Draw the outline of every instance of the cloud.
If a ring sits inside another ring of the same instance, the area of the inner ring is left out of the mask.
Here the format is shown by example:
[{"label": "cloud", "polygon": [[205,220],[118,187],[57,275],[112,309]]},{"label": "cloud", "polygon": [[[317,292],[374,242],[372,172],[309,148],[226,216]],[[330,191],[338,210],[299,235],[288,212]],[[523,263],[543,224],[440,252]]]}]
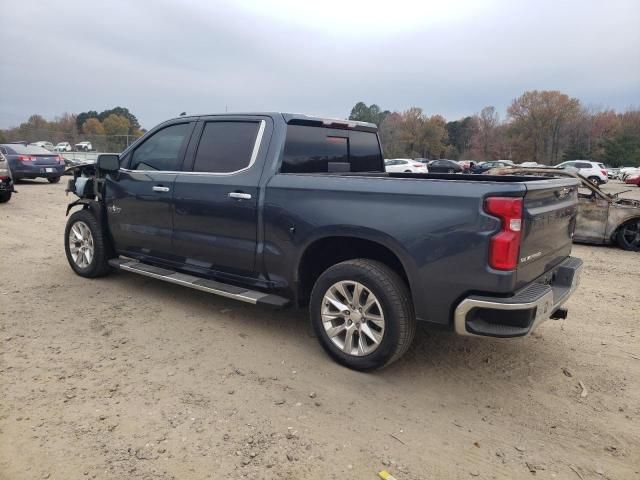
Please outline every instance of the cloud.
[{"label": "cloud", "polygon": [[621,109],[640,104],[640,61],[637,54],[640,44],[640,4],[635,1],[585,2],[574,0],[563,2],[414,2],[399,0],[389,3],[356,1],[291,2],[286,0],[234,3],[199,1],[178,2],[154,1],[88,3],[79,1],[47,2],[4,0],[2,32],[0,127],[15,125],[35,112],[51,117],[66,111],[102,110],[118,105],[130,108],[147,128],[178,113],[275,110],[344,117],[356,101],[374,102],[385,108],[402,110],[414,105],[453,118],[476,112],[489,103],[503,111],[511,100],[527,89],[559,89],[588,103]]}]

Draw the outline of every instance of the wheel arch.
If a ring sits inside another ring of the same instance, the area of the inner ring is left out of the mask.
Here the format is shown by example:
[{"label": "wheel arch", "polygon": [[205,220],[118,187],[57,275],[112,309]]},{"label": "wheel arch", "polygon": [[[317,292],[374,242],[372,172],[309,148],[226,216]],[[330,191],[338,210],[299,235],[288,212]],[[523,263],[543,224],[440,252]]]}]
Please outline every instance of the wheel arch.
[{"label": "wheel arch", "polygon": [[406,284],[411,292],[411,274],[406,257],[402,255],[401,250],[391,240],[372,235],[363,235],[363,233],[344,232],[339,234],[329,234],[315,238],[307,243],[303,249],[296,264],[295,277],[297,285],[296,295],[299,306],[304,306],[308,304],[312,288],[320,274],[333,265],[348,260],[359,258],[365,258],[379,261],[395,271]]}]

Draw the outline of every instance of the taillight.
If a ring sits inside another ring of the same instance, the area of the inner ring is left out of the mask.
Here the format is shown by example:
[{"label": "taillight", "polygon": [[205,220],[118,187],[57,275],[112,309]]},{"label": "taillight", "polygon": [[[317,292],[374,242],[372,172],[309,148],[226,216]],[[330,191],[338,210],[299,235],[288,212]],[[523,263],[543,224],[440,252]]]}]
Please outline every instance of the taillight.
[{"label": "taillight", "polygon": [[488,197],[485,202],[485,211],[491,215],[498,217],[501,221],[501,228],[499,232],[490,238],[489,258],[489,265],[493,268],[499,270],[514,270],[517,266],[521,240],[522,219],[523,209],[523,202],[522,198],[507,197]]},{"label": "taillight", "polygon": [[607,176],[608,175],[606,170],[601,170],[601,172],[606,178]]},{"label": "taillight", "polygon": [[57,159],[60,164],[64,164],[64,159],[61,155],[57,155]]},{"label": "taillight", "polygon": [[27,156],[21,155],[17,158],[22,162],[31,162],[35,161],[35,157],[31,156]]}]

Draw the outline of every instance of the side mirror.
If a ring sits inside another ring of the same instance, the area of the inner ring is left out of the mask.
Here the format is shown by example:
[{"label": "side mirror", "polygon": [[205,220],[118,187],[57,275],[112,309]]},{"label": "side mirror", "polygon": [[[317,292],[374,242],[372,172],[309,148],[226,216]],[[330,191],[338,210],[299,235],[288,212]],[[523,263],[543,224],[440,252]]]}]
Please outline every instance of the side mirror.
[{"label": "side mirror", "polygon": [[102,154],[98,156],[96,162],[97,168],[101,171],[109,173],[116,172],[119,170],[120,166],[119,160],[119,156],[115,154]]}]

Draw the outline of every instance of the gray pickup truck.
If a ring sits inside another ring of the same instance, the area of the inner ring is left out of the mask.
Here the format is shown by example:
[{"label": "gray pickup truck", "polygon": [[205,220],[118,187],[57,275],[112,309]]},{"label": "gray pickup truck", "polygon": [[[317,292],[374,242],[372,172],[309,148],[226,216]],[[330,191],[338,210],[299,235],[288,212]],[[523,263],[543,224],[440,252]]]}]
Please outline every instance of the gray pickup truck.
[{"label": "gray pickup truck", "polygon": [[69,217],[65,233],[65,249],[71,268],[82,277],[97,277],[119,269],[259,305],[309,307],[311,321],[322,346],[338,363],[360,370],[380,368],[399,358],[411,345],[417,321],[451,329],[461,335],[492,337],[524,337],[547,318],[565,318],[563,305],[577,285],[582,262],[570,256],[577,209],[577,180],[570,178],[444,174],[386,174],[376,125],[277,113],[255,113],[180,117],[158,125],[120,155],[100,155],[95,165],[76,167],[67,189],[81,197],[69,206],[81,208]]}]

